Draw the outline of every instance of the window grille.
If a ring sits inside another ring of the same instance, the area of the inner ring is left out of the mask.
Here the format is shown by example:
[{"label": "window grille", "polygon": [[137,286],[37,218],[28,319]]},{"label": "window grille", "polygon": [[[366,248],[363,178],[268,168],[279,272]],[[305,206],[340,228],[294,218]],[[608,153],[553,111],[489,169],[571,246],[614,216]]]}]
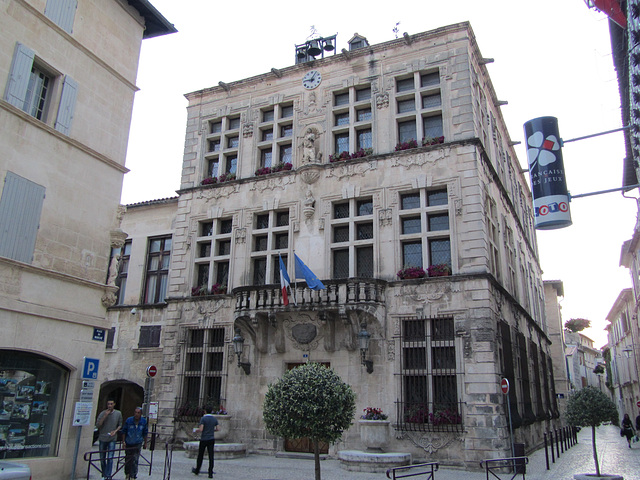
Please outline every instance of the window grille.
[{"label": "window grille", "polygon": [[400,430],[411,431],[438,431],[463,432],[462,404],[459,399],[459,391],[461,387],[462,375],[457,368],[454,322],[453,318],[444,318],[402,317],[400,321],[401,329],[399,338],[401,351],[400,362],[400,397],[397,403],[397,426]]}]

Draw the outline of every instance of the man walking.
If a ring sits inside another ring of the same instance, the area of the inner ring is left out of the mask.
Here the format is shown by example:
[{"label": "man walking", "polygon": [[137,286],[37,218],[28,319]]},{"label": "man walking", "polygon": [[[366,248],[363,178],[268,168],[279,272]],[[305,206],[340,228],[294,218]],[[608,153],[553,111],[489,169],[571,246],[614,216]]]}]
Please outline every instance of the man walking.
[{"label": "man walking", "polygon": [[114,452],[116,446],[117,434],[120,430],[122,426],[122,417],[121,412],[115,409],[115,400],[107,400],[107,408],[100,413],[97,419],[96,425],[99,431],[99,443],[101,467],[103,478],[106,480],[111,480]]},{"label": "man walking", "polygon": [[192,473],[198,475],[202,465],[205,449],[207,450],[209,458],[208,478],[213,478],[214,457],[215,433],[218,429],[218,421],[212,413],[214,408],[208,405],[205,408],[206,414],[201,418],[199,427],[194,429],[194,433],[201,433],[196,467],[192,468]]},{"label": "man walking", "polygon": [[146,444],[148,431],[146,419],[142,417],[142,411],[141,407],[136,407],[133,416],[126,419],[122,429],[124,435],[125,451],[125,465],[124,470],[126,479],[136,479],[137,477],[140,452],[142,448],[146,448]]}]

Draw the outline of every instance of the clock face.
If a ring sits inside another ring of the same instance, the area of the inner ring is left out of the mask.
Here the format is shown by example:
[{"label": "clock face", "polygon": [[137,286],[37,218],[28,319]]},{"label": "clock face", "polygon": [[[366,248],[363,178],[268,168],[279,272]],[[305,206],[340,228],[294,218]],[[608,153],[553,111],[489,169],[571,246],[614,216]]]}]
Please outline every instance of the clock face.
[{"label": "clock face", "polygon": [[314,89],[320,85],[322,78],[320,72],[315,70],[311,70],[303,77],[302,82],[303,87],[310,90]]}]

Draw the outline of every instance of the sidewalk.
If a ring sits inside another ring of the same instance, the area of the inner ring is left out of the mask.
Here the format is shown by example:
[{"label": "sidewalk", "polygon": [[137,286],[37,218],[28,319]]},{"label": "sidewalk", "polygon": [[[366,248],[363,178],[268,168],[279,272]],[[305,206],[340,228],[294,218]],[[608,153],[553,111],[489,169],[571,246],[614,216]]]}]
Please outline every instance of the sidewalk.
[{"label": "sidewalk", "polygon": [[[215,478],[221,480],[313,480],[315,477],[313,460],[284,458],[262,455],[251,455],[241,459],[215,461]],[[550,461],[550,470],[546,470],[545,449],[539,450],[529,455],[529,462],[525,479],[530,480],[572,480],[575,473],[596,473],[592,453],[591,430],[583,428],[578,435],[578,443],[563,453],[554,463]],[[625,480],[640,480],[640,442],[629,449],[625,439],[620,437],[618,427],[609,425],[598,428],[596,434],[596,441],[601,473],[614,473],[623,476]],[[382,480],[387,478],[384,473],[371,473],[351,472],[341,468],[338,459],[321,460],[321,472],[322,480]],[[206,479],[206,456],[204,473],[197,477],[191,473],[191,469],[195,464],[195,460],[187,458],[182,450],[173,452],[170,480],[185,480]],[[480,470],[470,471],[443,467],[436,472],[434,480],[486,480],[486,473]],[[165,450],[157,450],[154,454],[154,465],[151,476],[147,475],[148,470],[140,469],[138,480],[163,480]],[[122,480],[124,476],[121,470],[113,479]],[[97,474],[93,471],[91,478],[96,480]],[[503,479],[510,479],[511,475],[502,475]],[[515,480],[522,479],[520,474]],[[417,480],[425,477],[413,477]]]}]

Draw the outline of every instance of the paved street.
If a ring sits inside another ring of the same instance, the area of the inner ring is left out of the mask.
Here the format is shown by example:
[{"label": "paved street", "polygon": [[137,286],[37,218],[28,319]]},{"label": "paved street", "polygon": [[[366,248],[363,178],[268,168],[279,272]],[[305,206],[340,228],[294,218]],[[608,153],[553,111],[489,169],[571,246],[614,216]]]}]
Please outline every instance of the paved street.
[{"label": "paved street", "polygon": [[[215,479],[254,480],[314,480],[314,460],[282,458],[263,455],[251,455],[241,459],[215,461]],[[535,452],[529,456],[529,463],[525,478],[529,480],[572,480],[575,473],[595,473],[592,451],[591,433],[590,429],[582,429],[578,436],[578,444],[561,454],[554,464],[550,462],[550,470],[546,470],[545,454],[543,449]],[[625,439],[619,436],[619,429],[614,426],[602,426],[597,431],[597,446],[602,473],[614,473],[623,476],[625,480],[640,480],[640,442],[629,449]],[[388,478],[384,473],[363,473],[346,471],[340,467],[338,460],[326,459],[321,462],[322,480],[380,480]],[[195,460],[188,459],[183,451],[175,451],[172,459],[171,480],[207,478],[206,473],[196,477],[191,473],[191,467],[195,465]],[[485,471],[467,471],[460,469],[442,468],[436,472],[434,480],[487,480]],[[139,480],[162,480],[164,467],[164,450],[157,450],[154,455],[154,466],[151,476],[142,471],[138,475]],[[122,480],[124,476],[121,470],[114,478]],[[502,479],[511,479],[511,475],[502,474]],[[98,476],[94,472],[90,477],[95,480]],[[412,477],[418,479],[427,477]]]}]

